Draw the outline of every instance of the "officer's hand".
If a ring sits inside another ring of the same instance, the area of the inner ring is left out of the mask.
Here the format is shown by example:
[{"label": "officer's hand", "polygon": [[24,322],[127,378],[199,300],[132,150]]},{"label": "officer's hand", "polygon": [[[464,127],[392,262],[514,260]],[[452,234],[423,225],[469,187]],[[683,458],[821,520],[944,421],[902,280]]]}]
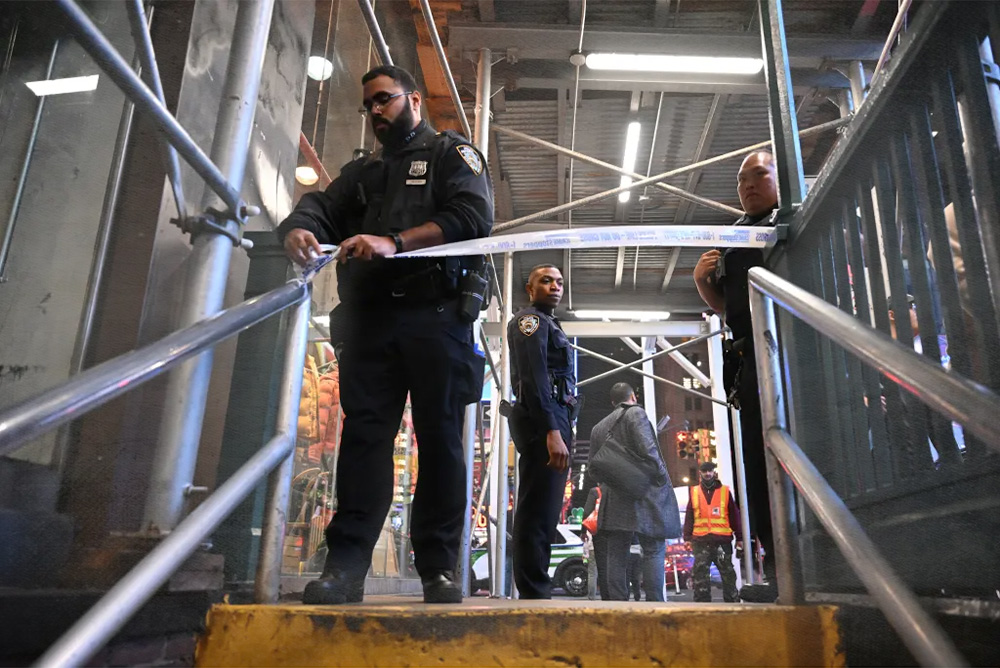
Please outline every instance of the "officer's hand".
[{"label": "officer's hand", "polygon": [[304,229],[297,228],[292,230],[285,236],[284,243],[284,248],[287,258],[303,267],[310,258],[310,249],[314,250],[316,255],[322,255],[320,244],[312,232]]},{"label": "officer's hand", "polygon": [[743,550],[744,550],[742,541],[736,541],[735,548],[735,553],[737,560],[742,561],[743,557]]},{"label": "officer's hand", "polygon": [[547,466],[557,471],[562,471],[566,470],[569,464],[569,451],[558,429],[547,432],[546,444],[549,455]]},{"label": "officer's hand", "polygon": [[362,234],[348,238],[339,246],[338,260],[343,263],[350,258],[370,260],[376,257],[390,257],[395,254],[395,243],[391,237],[386,237]]},{"label": "officer's hand", "polygon": [[703,254],[700,258],[693,272],[693,276],[696,283],[714,283],[714,279],[716,270],[721,257],[721,251],[714,249]]}]

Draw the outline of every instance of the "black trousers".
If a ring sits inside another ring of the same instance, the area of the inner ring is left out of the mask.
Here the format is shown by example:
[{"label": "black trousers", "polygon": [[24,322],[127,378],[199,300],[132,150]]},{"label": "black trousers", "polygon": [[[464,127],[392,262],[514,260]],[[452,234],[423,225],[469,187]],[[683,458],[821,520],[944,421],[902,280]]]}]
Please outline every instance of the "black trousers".
[{"label": "black trousers", "polygon": [[481,395],[481,387],[475,389],[471,325],[460,321],[454,302],[415,308],[376,309],[355,314],[340,359],[341,399],[344,417],[337,476],[337,511],[325,532],[329,550],[325,572],[336,568],[363,575],[370,565],[372,553],[393,499],[394,478],[393,451],[408,392],[417,444],[419,473],[411,509],[410,535],[418,574],[455,569],[465,514],[465,466],[461,436],[465,404]]},{"label": "black trousers", "polygon": [[[551,581],[548,572],[551,553],[551,544],[559,519],[568,471],[557,472],[547,466],[548,456],[545,427],[532,429],[527,425],[520,425],[516,428],[513,419],[511,425],[512,435],[520,453],[518,495],[513,524],[513,572],[520,599],[551,599]],[[569,412],[566,408],[560,430],[567,447],[572,448],[572,433],[569,421]]]},{"label": "black trousers", "polygon": [[740,426],[748,495],[748,510],[752,532],[757,535],[765,551],[764,564],[765,575],[773,584],[775,576],[775,560],[772,525],[770,512],[768,484],[760,400],[757,384],[755,360],[752,354],[744,357],[744,365],[739,379],[740,419]]}]

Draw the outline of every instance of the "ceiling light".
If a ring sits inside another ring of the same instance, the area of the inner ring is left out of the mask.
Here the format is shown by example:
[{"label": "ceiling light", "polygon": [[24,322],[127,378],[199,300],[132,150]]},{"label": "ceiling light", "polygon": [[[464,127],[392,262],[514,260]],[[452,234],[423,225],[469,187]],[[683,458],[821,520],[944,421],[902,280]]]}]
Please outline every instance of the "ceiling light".
[{"label": "ceiling light", "polygon": [[665,320],[670,317],[670,312],[666,311],[620,310],[590,309],[579,309],[570,312],[576,317],[580,319],[634,320],[650,321]]},{"label": "ceiling light", "polygon": [[319,81],[324,81],[330,78],[333,72],[333,65],[331,61],[325,58],[318,56],[310,56],[307,62],[307,74],[309,78]]},{"label": "ceiling light", "polygon": [[[622,167],[625,171],[634,172],[637,155],[638,145],[641,126],[640,122],[631,122],[628,126],[624,153]],[[629,185],[634,181],[630,176],[622,176],[620,182],[620,188]],[[631,191],[626,191],[619,194],[619,202],[625,203],[630,199]]]},{"label": "ceiling light", "polygon": [[92,91],[97,88],[99,75],[95,74],[94,75],[27,82],[24,83],[30,89],[39,97],[50,95]]},{"label": "ceiling light", "polygon": [[596,70],[622,70],[640,72],[674,72],[712,74],[756,74],[763,69],[763,60],[758,58],[701,56],[688,56],[639,54],[593,53],[587,55],[586,62],[588,68]]},{"label": "ceiling light", "polygon": [[319,179],[319,176],[314,168],[310,166],[298,166],[295,171],[295,179],[301,184],[307,186],[311,186],[317,183]]}]

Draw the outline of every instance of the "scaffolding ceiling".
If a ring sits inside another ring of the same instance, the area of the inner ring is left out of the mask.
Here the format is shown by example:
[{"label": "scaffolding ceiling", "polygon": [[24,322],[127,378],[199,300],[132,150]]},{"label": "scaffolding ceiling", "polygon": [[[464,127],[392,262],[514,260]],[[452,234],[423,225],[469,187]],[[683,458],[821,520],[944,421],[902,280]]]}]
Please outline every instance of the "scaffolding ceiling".
[{"label": "scaffolding ceiling", "polygon": [[[621,165],[627,124],[638,120],[642,126],[635,172],[656,174],[770,138],[764,74],[753,77],[592,71],[581,66],[575,137],[572,131],[577,68],[568,60],[582,39],[583,51],[759,56],[761,52],[757,0],[447,0],[430,3],[470,120],[474,117],[477,51],[483,46],[492,49],[493,123],[575,150],[612,164]],[[783,6],[799,129],[838,118],[850,82],[842,72],[850,60],[859,60],[872,70],[895,14],[895,3],[872,0],[784,0]],[[664,309],[681,315],[705,310],[690,278],[701,250],[611,248],[574,251],[540,251],[515,254],[515,286],[523,285],[532,265],[551,262],[563,268],[568,290],[562,308]],[[619,186],[620,175],[576,161],[570,188],[569,158],[496,131],[491,138],[490,161],[497,194],[497,224]],[[516,230],[543,229],[566,225],[657,224],[732,224],[732,217],[654,188],[636,190],[625,205],[614,197]],[[739,160],[731,160],[664,181],[738,209],[735,176]],[[806,175],[817,173],[838,135],[831,132],[801,142]],[[440,86],[440,66],[422,54],[420,60],[432,112],[453,106]],[[448,127],[456,116],[440,114],[432,119],[440,127]],[[419,11],[414,13],[418,36],[423,28]]]}]

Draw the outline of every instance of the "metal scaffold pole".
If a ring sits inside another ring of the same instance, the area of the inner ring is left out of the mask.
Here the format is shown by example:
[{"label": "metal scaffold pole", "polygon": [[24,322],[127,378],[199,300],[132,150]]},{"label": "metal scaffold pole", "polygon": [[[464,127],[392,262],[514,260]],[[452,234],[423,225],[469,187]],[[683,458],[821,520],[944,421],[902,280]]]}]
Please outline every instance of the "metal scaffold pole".
[{"label": "metal scaffold pole", "polygon": [[[495,427],[492,436],[493,459],[497,462],[495,483],[496,495],[496,503],[492,508],[497,520],[493,535],[495,539],[491,547],[494,558],[493,565],[493,576],[490,595],[495,598],[506,597],[507,510],[509,501],[508,458],[509,426],[507,418],[501,416],[498,410],[494,410]],[[509,400],[511,389],[509,341],[505,329],[512,316],[513,290],[513,253],[505,253],[504,258],[504,296],[501,323],[501,355],[500,360],[501,386],[499,400]]]},{"label": "metal scaffold pole", "polygon": [[[473,518],[471,503],[474,490],[474,466],[476,446],[476,428],[478,421],[479,402],[466,405],[463,433],[464,452],[466,465],[466,499],[467,503],[460,555],[459,572],[463,590],[463,596],[470,596],[470,583]],[[479,52],[477,87],[476,93],[475,144],[486,159],[488,155],[490,110],[491,68],[491,50],[483,48]],[[473,341],[480,341],[481,325],[478,321],[473,324]],[[484,347],[484,354],[488,355],[489,351]]]},{"label": "metal scaffold pole", "polygon": [[[164,531],[172,529],[181,520],[187,491],[192,484],[212,367],[213,353],[207,352],[173,372],[169,380],[143,520],[143,528]],[[274,4],[274,0],[243,0],[238,6],[234,35],[210,158],[237,193],[242,184]],[[222,307],[233,243],[229,236],[211,231],[193,232],[193,249],[187,261],[188,268],[177,327],[185,327],[217,313]],[[226,205],[211,188],[205,188],[201,210],[225,211]],[[220,220],[216,223],[235,236],[239,237],[240,229],[237,220]]]},{"label": "metal scaffold pole", "polygon": [[785,34],[783,20],[781,0],[758,0],[761,29],[765,78],[768,92],[770,126],[778,178],[780,213],[787,214],[801,204],[805,190],[801,153]]}]

